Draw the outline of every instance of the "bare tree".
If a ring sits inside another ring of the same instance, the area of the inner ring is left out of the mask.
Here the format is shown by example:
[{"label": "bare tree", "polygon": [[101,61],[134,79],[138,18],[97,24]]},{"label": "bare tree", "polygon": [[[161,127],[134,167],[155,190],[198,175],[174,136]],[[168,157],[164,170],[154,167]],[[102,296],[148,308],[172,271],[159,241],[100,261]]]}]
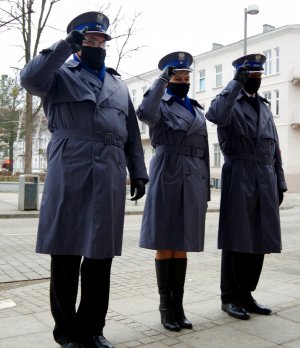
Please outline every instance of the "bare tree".
[{"label": "bare tree", "polygon": [[[44,30],[54,4],[61,0],[42,0],[38,1],[32,0],[2,0],[1,3],[7,6],[1,8],[1,13],[0,24],[7,23],[3,26],[7,29],[15,29],[21,34],[23,45],[25,64],[29,62],[31,58],[36,55],[42,34]],[[34,118],[38,111],[33,109],[32,95],[26,92],[25,101],[25,165],[24,172],[27,174],[32,172],[32,139]]]},{"label": "bare tree", "polygon": [[0,151],[4,153],[6,158],[8,156],[7,168],[9,172],[13,172],[13,160],[14,156],[13,151],[13,145],[17,135],[19,114],[21,101],[21,87],[18,82],[17,77],[12,78],[7,75],[1,75],[0,78]]},{"label": "bare tree", "polygon": [[[116,64],[115,69],[118,70],[120,64],[123,59],[131,55],[131,53],[136,52],[143,48],[145,46],[138,46],[130,47],[130,42],[133,37],[135,33],[135,29],[136,23],[141,14],[142,13],[135,14],[131,19],[125,19],[122,15],[122,7],[120,7],[115,17],[112,22],[110,31],[111,35],[116,41],[117,55],[118,55]],[[119,23],[122,21],[126,21],[127,25],[123,30]]]},{"label": "bare tree", "polygon": [[134,36],[138,30],[137,25],[139,19],[142,14],[141,12],[135,13],[131,16],[125,15],[122,5],[113,11],[110,1],[106,4],[102,4],[99,7],[99,11],[107,14],[110,20],[110,26],[108,31],[113,40],[113,44],[116,49],[116,57],[114,67],[117,71],[119,69],[121,64],[126,58],[130,57],[132,53],[135,53],[145,47],[145,46],[136,45],[132,43]]}]

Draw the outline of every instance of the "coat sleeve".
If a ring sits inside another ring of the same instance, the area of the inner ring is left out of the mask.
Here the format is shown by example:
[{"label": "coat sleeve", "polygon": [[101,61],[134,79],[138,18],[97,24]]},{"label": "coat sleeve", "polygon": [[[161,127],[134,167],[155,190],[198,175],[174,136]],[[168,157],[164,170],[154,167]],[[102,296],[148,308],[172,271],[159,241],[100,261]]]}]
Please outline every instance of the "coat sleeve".
[{"label": "coat sleeve", "polygon": [[41,51],[40,54],[31,59],[27,65],[21,70],[20,74],[21,84],[30,94],[38,96],[43,98],[50,92],[53,87],[55,83],[55,75],[61,67],[71,54],[71,49],[67,43],[63,40],[60,40],[49,48]]},{"label": "coat sleeve", "polygon": [[212,100],[212,103],[205,116],[208,120],[220,126],[226,127],[226,126],[230,125],[232,116],[232,111],[235,105],[236,100],[243,87],[242,83],[232,80],[228,84],[216,98]]},{"label": "coat sleeve", "polygon": [[161,98],[165,92],[166,84],[162,79],[156,79],[150,89],[148,89],[144,95],[142,102],[138,108],[137,113],[138,118],[143,122],[147,124],[152,129],[159,121],[161,117],[160,110],[160,104]]},{"label": "coat sleeve", "polygon": [[279,141],[276,129],[274,124],[274,126],[276,135],[276,138],[275,152],[274,156],[275,162],[274,166],[277,178],[277,182],[278,190],[282,192],[283,192],[287,191],[287,187],[286,183],[283,169],[282,165],[282,161],[281,152],[279,145]]},{"label": "coat sleeve", "polygon": [[131,100],[128,94],[128,102],[129,106],[128,110],[127,127],[128,137],[124,149],[127,161],[127,166],[129,173],[131,179],[142,179],[146,182],[149,181],[145,165],[144,158],[144,154],[137,120],[135,111]]}]

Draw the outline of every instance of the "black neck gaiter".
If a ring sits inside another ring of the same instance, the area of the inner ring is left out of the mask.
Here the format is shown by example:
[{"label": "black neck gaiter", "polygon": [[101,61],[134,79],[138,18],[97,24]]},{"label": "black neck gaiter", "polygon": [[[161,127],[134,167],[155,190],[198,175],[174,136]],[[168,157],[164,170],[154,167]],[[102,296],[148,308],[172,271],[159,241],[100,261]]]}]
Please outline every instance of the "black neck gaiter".
[{"label": "black neck gaiter", "polygon": [[106,50],[100,47],[95,47],[83,46],[81,52],[81,57],[80,57],[82,62],[92,69],[99,71],[101,68],[104,63],[106,55]]},{"label": "black neck gaiter", "polygon": [[244,85],[244,89],[247,93],[251,94],[251,95],[256,93],[259,89],[261,84],[261,78],[254,77],[252,78],[248,78],[248,79]]},{"label": "black neck gaiter", "polygon": [[189,91],[190,85],[191,84],[183,83],[179,83],[169,82],[167,88],[170,92],[181,98],[182,98],[186,97]]}]

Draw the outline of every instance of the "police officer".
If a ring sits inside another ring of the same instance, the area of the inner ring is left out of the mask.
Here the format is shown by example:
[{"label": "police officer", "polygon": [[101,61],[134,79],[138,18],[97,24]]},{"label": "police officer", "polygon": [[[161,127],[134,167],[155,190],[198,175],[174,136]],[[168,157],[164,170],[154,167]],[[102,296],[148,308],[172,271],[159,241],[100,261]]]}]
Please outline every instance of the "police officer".
[{"label": "police officer", "polygon": [[[21,83],[31,94],[41,97],[52,138],[48,147],[48,167],[40,214],[36,251],[51,255],[51,272],[50,295],[51,310],[55,321],[54,338],[63,347],[68,348],[81,347],[80,343],[87,348],[114,347],[102,334],[109,301],[110,273],[112,258],[121,255],[126,185],[126,164],[130,173],[132,201],[141,198],[145,192],[145,184],[148,180],[146,172],[140,134],[134,109],[126,85],[120,80],[117,72],[105,66],[106,42],[112,38],[106,32],[110,22],[104,14],[97,12],[88,12],[80,15],[71,21],[67,28],[67,36],[65,40],[61,40],[32,59],[21,72]],[[75,309],[78,287],[79,273],[81,273],[81,297],[78,309]],[[73,52],[73,59],[66,61]]]},{"label": "police officer", "polygon": [[249,312],[265,315],[271,314],[271,309],[258,303],[252,296],[251,292],[255,290],[258,283],[263,264],[265,253],[279,253],[281,249],[281,239],[279,207],[283,199],[283,192],[287,190],[282,164],[278,136],[268,101],[258,95],[263,67],[266,59],[263,54],[250,54],[237,59],[232,63],[236,70],[234,78],[213,101],[206,115],[207,119],[218,125],[218,138],[225,161],[222,170],[222,186],[219,225],[218,246],[222,251],[221,278],[221,290],[222,310],[226,312],[231,316],[240,319],[250,319]]},{"label": "police officer", "polygon": [[157,250],[155,259],[157,282],[160,298],[159,308],[163,325],[167,330],[178,331],[183,328],[192,329],[192,324],[186,317],[182,305],[187,264],[187,252],[196,252],[203,251],[204,241],[205,218],[207,207],[207,202],[210,198],[209,156],[206,124],[202,109],[198,103],[187,96],[190,85],[190,67],[193,61],[192,56],[186,52],[174,52],[167,55],[160,60],[158,66],[162,73],[145,94],[137,112],[138,118],[149,126],[151,143],[155,150],[155,154],[151,161],[149,187],[144,210],[140,240],[140,247],[150,249]]}]

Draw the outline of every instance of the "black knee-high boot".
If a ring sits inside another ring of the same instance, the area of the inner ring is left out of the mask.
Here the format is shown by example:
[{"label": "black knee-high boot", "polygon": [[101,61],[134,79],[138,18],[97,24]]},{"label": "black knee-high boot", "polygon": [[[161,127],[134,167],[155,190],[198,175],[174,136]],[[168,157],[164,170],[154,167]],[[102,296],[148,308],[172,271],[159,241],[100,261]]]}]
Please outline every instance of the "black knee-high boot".
[{"label": "black knee-high boot", "polygon": [[171,280],[170,275],[171,267],[170,269],[172,259],[165,259],[161,260],[155,259],[157,282],[160,298],[160,302],[159,309],[161,316],[161,321],[165,329],[173,331],[179,331],[180,327],[174,319],[174,315],[172,303],[171,288]]},{"label": "black knee-high boot", "polygon": [[176,321],[182,329],[183,328],[192,329],[192,323],[186,318],[183,307],[183,299],[185,279],[186,275],[187,263],[187,258],[172,258],[172,292],[173,306],[175,318]]}]

